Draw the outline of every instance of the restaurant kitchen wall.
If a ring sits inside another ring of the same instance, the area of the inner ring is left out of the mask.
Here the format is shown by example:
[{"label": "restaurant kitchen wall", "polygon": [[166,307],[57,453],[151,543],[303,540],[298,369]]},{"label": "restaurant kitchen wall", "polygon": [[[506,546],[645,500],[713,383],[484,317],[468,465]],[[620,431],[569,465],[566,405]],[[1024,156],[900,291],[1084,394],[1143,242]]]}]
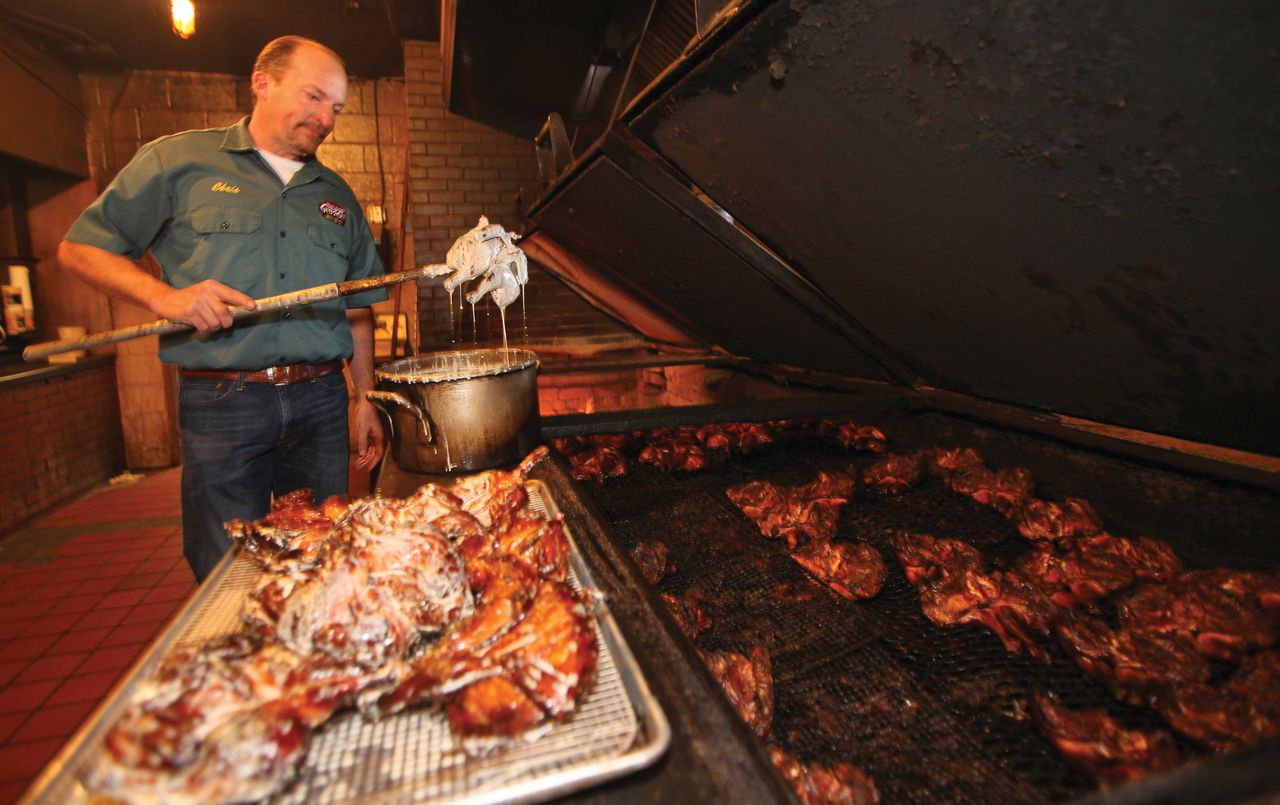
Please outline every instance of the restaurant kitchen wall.
[{"label": "restaurant kitchen wall", "polygon": [[[81,92],[86,111],[86,135],[90,175],[96,189],[103,189],[144,143],[163,135],[189,129],[230,125],[251,110],[253,102],[246,70],[245,76],[186,72],[133,70],[120,73],[81,73]],[[368,213],[371,206],[380,206],[387,217],[386,229],[400,231],[405,153],[405,84],[397,79],[355,80],[349,85],[347,106],[328,143],[320,148],[319,158],[346,178]],[[157,338],[146,338],[117,345],[117,377],[128,467],[138,469],[168,466],[180,460],[174,401],[175,371],[157,362]],[[155,316],[136,306],[111,302],[112,327],[122,327],[149,321]],[[381,237],[383,226],[375,226],[375,236]]]}]

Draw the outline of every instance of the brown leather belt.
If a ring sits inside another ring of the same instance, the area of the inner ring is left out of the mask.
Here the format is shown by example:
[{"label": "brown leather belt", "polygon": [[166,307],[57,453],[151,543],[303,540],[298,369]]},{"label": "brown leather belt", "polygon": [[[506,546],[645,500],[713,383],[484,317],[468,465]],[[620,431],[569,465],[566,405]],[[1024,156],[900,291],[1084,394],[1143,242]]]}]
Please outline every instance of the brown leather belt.
[{"label": "brown leather belt", "polygon": [[180,376],[191,378],[216,379],[255,383],[270,383],[276,385],[287,385],[324,376],[342,371],[344,362],[339,359],[316,364],[302,363],[269,367],[265,369],[248,371],[226,370],[180,369]]}]

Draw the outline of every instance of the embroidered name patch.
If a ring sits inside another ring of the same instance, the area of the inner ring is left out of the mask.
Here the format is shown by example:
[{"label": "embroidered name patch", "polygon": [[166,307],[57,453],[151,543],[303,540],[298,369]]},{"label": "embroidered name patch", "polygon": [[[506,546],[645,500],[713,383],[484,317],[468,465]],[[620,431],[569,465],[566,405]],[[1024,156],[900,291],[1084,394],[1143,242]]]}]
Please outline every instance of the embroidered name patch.
[{"label": "embroidered name patch", "polygon": [[211,188],[213,192],[221,192],[235,194],[240,193],[240,188],[236,186],[223,181],[217,181]]},{"label": "embroidered name patch", "polygon": [[344,225],[347,212],[345,208],[331,201],[324,201],[319,204],[319,212],[326,218],[338,225]]}]

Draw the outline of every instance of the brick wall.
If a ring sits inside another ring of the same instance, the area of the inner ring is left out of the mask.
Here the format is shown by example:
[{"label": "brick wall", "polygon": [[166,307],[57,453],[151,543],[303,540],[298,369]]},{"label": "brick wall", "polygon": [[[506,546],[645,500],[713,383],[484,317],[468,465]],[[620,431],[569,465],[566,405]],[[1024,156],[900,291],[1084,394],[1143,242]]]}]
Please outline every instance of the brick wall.
[{"label": "brick wall", "polygon": [[46,510],[89,489],[123,469],[123,445],[113,366],[106,364],[76,370],[71,373],[39,381],[0,386],[0,410],[5,413],[0,425],[0,440],[6,459],[0,463],[0,534],[8,533]]},{"label": "brick wall", "polygon": [[[454,239],[475,225],[480,214],[516,233],[523,229],[523,212],[541,190],[532,140],[520,138],[448,112],[443,101],[443,63],[438,42],[409,41],[404,45],[411,174],[412,224],[417,265],[442,261]],[[535,346],[568,338],[632,332],[589,305],[549,272],[531,264],[523,317],[518,305],[509,309],[507,327],[512,344]],[[418,297],[423,350],[447,348],[453,343],[500,343],[500,320],[495,307],[486,300],[476,310],[476,328],[471,325],[471,310],[455,293],[452,302],[438,281],[421,284]]]},{"label": "brick wall", "polygon": [[[86,133],[89,166],[93,183],[101,191],[145,142],[177,131],[230,125],[252,110],[253,101],[248,76],[165,71],[128,71],[124,73],[81,73],[81,91],[87,112]],[[401,232],[406,152],[405,83],[395,78],[375,81],[351,81],[346,106],[329,140],[320,149],[318,157],[346,179],[367,211],[371,205],[381,206],[387,215],[387,232]],[[128,465],[132,468],[167,466],[179,459],[175,416],[173,371],[158,363],[156,337],[119,344],[117,367]],[[112,326],[121,327],[153,320],[155,316],[135,306],[112,302]],[[376,226],[375,237],[382,237],[383,226]]]}]

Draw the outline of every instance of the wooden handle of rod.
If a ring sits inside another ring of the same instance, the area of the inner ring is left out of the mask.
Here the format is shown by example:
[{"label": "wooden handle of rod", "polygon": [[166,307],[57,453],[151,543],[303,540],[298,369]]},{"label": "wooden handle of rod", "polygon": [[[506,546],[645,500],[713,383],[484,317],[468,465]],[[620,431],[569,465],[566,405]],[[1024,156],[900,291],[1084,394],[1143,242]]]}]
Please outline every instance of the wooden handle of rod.
[{"label": "wooden handle of rod", "polygon": [[[74,339],[55,341],[32,345],[23,350],[24,361],[36,361],[55,354],[134,339],[140,337],[186,331],[194,328],[189,324],[162,319],[153,322],[118,329]],[[310,304],[338,297],[341,293],[337,283],[255,300],[256,308],[252,310],[236,306],[229,307],[232,318],[237,319],[247,316]]]}]

